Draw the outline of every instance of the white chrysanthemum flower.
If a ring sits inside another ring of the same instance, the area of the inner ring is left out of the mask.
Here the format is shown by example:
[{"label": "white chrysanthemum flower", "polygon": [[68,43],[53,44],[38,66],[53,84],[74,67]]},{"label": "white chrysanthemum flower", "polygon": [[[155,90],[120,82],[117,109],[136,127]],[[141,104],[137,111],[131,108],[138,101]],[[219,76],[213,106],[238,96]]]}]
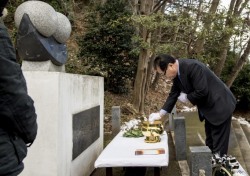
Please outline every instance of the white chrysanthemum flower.
[{"label": "white chrysanthemum flower", "polygon": [[138,130],[141,122],[142,121],[138,118],[139,119],[131,119],[131,120],[127,122],[123,122],[125,123],[121,126],[121,130],[124,131],[129,131],[134,129]]}]

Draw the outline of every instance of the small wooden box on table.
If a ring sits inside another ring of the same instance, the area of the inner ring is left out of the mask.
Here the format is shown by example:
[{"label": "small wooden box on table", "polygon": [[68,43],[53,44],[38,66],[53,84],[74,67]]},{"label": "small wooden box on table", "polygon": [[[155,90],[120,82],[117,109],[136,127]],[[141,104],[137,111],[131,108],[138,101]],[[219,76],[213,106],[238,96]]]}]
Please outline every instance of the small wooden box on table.
[{"label": "small wooden box on table", "polygon": [[[156,143],[148,143],[144,142],[145,137],[135,138],[128,138],[122,136],[123,132],[119,132],[115,137],[104,149],[95,162],[95,168],[99,168],[106,167],[106,176],[112,176],[112,168],[115,167],[154,167],[154,176],[160,176],[160,167],[168,166],[169,160],[168,137],[165,131],[161,136],[161,141]],[[139,149],[147,150],[149,149],[154,151],[154,149],[164,149],[166,153],[162,154],[151,154],[135,155],[135,151]]]}]

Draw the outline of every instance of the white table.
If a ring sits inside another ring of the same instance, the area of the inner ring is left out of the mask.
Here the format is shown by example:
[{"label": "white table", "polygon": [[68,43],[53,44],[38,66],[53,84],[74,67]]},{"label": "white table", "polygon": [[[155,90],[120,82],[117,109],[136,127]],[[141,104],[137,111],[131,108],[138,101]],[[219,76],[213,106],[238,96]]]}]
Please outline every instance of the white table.
[{"label": "white table", "polygon": [[[132,138],[122,137],[123,132],[119,132],[116,136],[104,149],[95,162],[95,168],[99,168],[104,167],[106,168],[106,175],[112,175],[112,167],[135,167],[139,166],[144,167],[155,167],[155,175],[159,175],[160,170],[159,168],[164,166],[168,166],[169,161],[168,138],[165,131],[161,136],[161,142],[155,143],[148,143],[144,142],[145,137],[136,138]],[[135,151],[138,149],[156,149],[159,148],[165,148],[165,154],[149,155],[135,155]]]}]

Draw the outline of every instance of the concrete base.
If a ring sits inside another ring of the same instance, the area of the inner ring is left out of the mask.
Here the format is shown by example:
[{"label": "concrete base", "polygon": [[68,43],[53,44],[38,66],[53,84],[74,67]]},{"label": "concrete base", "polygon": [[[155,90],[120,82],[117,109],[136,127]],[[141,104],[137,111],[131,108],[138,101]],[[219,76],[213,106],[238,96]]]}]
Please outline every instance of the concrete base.
[{"label": "concrete base", "polygon": [[[97,158],[103,149],[103,129],[104,83],[102,77],[86,76],[55,72],[43,72],[39,71],[35,72],[24,71],[24,75],[26,79],[29,94],[34,100],[36,109],[38,124],[38,134],[36,139],[32,146],[28,150],[28,156],[24,159],[25,168],[21,175],[22,176],[89,176],[94,169],[94,163]],[[91,145],[73,160],[72,158],[73,142],[72,115],[77,113],[97,106],[100,106],[100,134],[98,139],[94,141]]]},{"label": "concrete base", "polygon": [[65,65],[59,66],[56,65],[51,62],[50,60],[46,61],[32,62],[34,61],[24,61],[26,60],[22,61],[22,70],[25,71],[42,71],[59,72],[65,72]]}]

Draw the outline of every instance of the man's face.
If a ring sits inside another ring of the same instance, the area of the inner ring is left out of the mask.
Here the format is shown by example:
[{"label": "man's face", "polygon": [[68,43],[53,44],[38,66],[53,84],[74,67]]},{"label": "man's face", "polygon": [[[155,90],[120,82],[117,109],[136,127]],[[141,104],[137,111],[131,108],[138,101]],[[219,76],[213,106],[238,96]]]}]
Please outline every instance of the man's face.
[{"label": "man's face", "polygon": [[162,71],[158,66],[156,70],[159,74],[166,76],[167,79],[169,80],[173,80],[176,76],[178,72],[178,67],[176,62],[174,63],[169,63],[166,70],[164,71]]}]

